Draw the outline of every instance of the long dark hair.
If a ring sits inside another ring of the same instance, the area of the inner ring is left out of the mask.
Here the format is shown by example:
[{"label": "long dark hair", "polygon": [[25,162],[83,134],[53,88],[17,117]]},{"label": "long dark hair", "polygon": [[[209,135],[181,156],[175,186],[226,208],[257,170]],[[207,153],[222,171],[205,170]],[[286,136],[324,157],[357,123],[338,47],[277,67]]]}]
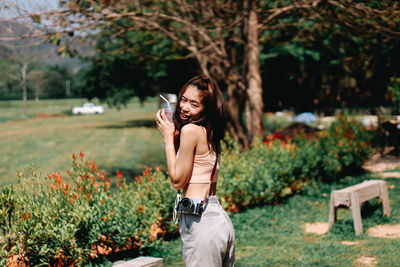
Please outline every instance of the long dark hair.
[{"label": "long dark hair", "polygon": [[[181,128],[186,124],[191,123],[204,127],[207,131],[207,140],[209,145],[211,145],[213,151],[219,154],[221,151],[220,140],[224,137],[226,124],[224,109],[224,99],[222,94],[218,87],[217,83],[212,79],[203,75],[192,77],[184,86],[183,86],[178,96],[178,100],[173,118],[176,129],[180,132]],[[197,120],[193,121],[182,121],[180,117],[181,110],[180,107],[180,102],[184,93],[189,86],[196,86],[200,92],[200,98],[204,107],[204,109]],[[179,139],[178,137],[177,142],[176,146],[179,146]]]}]

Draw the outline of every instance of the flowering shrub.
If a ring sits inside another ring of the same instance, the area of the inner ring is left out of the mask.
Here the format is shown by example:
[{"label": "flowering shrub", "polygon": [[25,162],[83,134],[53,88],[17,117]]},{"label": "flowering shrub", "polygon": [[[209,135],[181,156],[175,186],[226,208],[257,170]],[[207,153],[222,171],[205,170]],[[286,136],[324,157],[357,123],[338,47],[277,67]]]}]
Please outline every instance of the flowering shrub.
[{"label": "flowering shrub", "polygon": [[[168,180],[160,171],[144,170],[142,176],[136,178],[135,182],[127,184],[121,172],[117,173],[117,183],[112,185],[110,180],[103,171],[99,171],[93,161],[85,161],[83,152],[77,157],[73,154],[73,166],[69,173],[72,183],[65,182],[62,176],[55,171],[44,179],[37,178],[34,170],[29,174],[20,174],[19,193],[14,195],[4,189],[1,197],[10,201],[1,203],[5,206],[11,206],[14,210],[1,214],[0,220],[2,229],[6,229],[2,235],[9,237],[1,251],[3,259],[18,254],[18,261],[34,266],[41,265],[60,265],[64,266],[79,265],[102,254],[116,253],[129,250],[134,254],[140,254],[158,243],[160,238],[165,232],[174,230],[167,222],[173,212],[171,203],[174,196],[174,191]],[[32,178],[24,178],[28,175]]]},{"label": "flowering shrub", "polygon": [[271,134],[263,143],[259,142],[253,147],[241,154],[236,146],[229,138],[223,152],[218,193],[222,197],[223,207],[234,212],[249,205],[264,204],[276,201],[280,198],[294,193],[302,189],[304,183],[310,180],[329,182],[334,181],[345,175],[355,173],[360,171],[371,150],[369,143],[370,136],[364,127],[354,119],[346,116],[341,116],[327,130],[320,132],[317,137],[308,137],[300,135],[296,137],[286,138],[279,133]]}]

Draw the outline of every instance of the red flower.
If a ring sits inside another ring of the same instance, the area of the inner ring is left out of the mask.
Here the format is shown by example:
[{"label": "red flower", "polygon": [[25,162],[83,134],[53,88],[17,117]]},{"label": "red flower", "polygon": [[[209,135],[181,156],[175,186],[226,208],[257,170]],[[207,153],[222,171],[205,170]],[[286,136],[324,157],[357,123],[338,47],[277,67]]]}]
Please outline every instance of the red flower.
[{"label": "red flower", "polygon": [[139,206],[138,210],[141,212],[145,209],[144,208],[143,206]]},{"label": "red flower", "polygon": [[121,171],[117,171],[117,178],[122,178],[123,177],[123,173]]},{"label": "red flower", "polygon": [[84,157],[84,154],[81,149],[79,156],[82,157]]},{"label": "red flower", "polygon": [[282,139],[282,134],[278,132],[274,134],[274,137],[278,139]]},{"label": "red flower", "polygon": [[144,171],[143,169],[142,175],[145,176],[150,172],[150,168],[148,167],[146,167]]}]

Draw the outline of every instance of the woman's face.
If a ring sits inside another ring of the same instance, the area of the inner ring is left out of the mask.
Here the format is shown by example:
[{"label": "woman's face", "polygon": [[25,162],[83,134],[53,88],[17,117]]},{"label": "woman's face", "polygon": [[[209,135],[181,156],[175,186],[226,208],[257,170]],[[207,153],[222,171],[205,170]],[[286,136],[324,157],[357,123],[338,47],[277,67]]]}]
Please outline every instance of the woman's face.
[{"label": "woman's face", "polygon": [[204,106],[201,100],[200,93],[200,92],[196,86],[190,85],[186,88],[185,92],[182,96],[179,104],[180,108],[180,117],[182,121],[190,121],[198,119],[204,109]]}]

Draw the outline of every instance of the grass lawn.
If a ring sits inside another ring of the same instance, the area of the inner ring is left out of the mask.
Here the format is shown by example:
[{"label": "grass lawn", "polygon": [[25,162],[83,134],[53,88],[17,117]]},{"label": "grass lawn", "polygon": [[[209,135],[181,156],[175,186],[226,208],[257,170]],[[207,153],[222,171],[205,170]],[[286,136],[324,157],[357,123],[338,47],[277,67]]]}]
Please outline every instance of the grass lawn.
[{"label": "grass lawn", "polygon": [[[143,108],[138,101],[132,101],[127,107],[120,110],[112,109],[107,109],[104,115],[85,115],[77,116],[71,115],[71,107],[80,105],[86,100],[80,99],[69,99],[65,100],[44,100],[37,103],[28,101],[28,116],[24,119],[20,101],[6,101],[0,102],[0,140],[1,155],[0,164],[0,184],[16,183],[16,172],[28,166],[30,161],[41,170],[42,174],[45,175],[53,171],[57,171],[64,175],[71,166],[71,154],[83,151],[89,159],[95,160],[98,167],[105,170],[113,177],[118,169],[123,171],[127,178],[132,178],[143,170],[145,165],[152,167],[165,165],[165,158],[162,138],[155,127],[154,118],[157,105],[155,100],[147,101]],[[44,118],[36,115],[47,113],[55,115],[63,115],[60,117],[50,117]]]},{"label": "grass lawn", "polygon": [[[304,224],[314,222],[327,222],[329,214],[329,195],[331,190],[338,189],[358,183],[365,179],[380,179],[371,175],[364,175],[359,177],[347,177],[339,184],[311,186],[302,194],[288,199],[279,205],[273,206],[256,207],[231,216],[236,232],[236,261],[235,266],[367,266],[357,263],[360,258],[368,259],[380,266],[399,266],[400,258],[398,251],[400,244],[400,239],[390,239],[371,237],[366,233],[368,228],[374,226],[382,224],[400,224],[400,179],[391,178],[386,180],[389,187],[391,214],[389,218],[383,217],[381,205],[378,200],[372,200],[364,204],[362,210],[362,220],[364,233],[358,236],[355,235],[351,213],[349,209],[338,209],[338,220],[330,232],[323,235],[319,235],[305,232]],[[164,257],[165,266],[183,266],[181,252],[182,245],[180,239],[164,243],[161,249],[153,253],[153,256]],[[353,245],[341,244],[345,241],[357,242]]]}]

